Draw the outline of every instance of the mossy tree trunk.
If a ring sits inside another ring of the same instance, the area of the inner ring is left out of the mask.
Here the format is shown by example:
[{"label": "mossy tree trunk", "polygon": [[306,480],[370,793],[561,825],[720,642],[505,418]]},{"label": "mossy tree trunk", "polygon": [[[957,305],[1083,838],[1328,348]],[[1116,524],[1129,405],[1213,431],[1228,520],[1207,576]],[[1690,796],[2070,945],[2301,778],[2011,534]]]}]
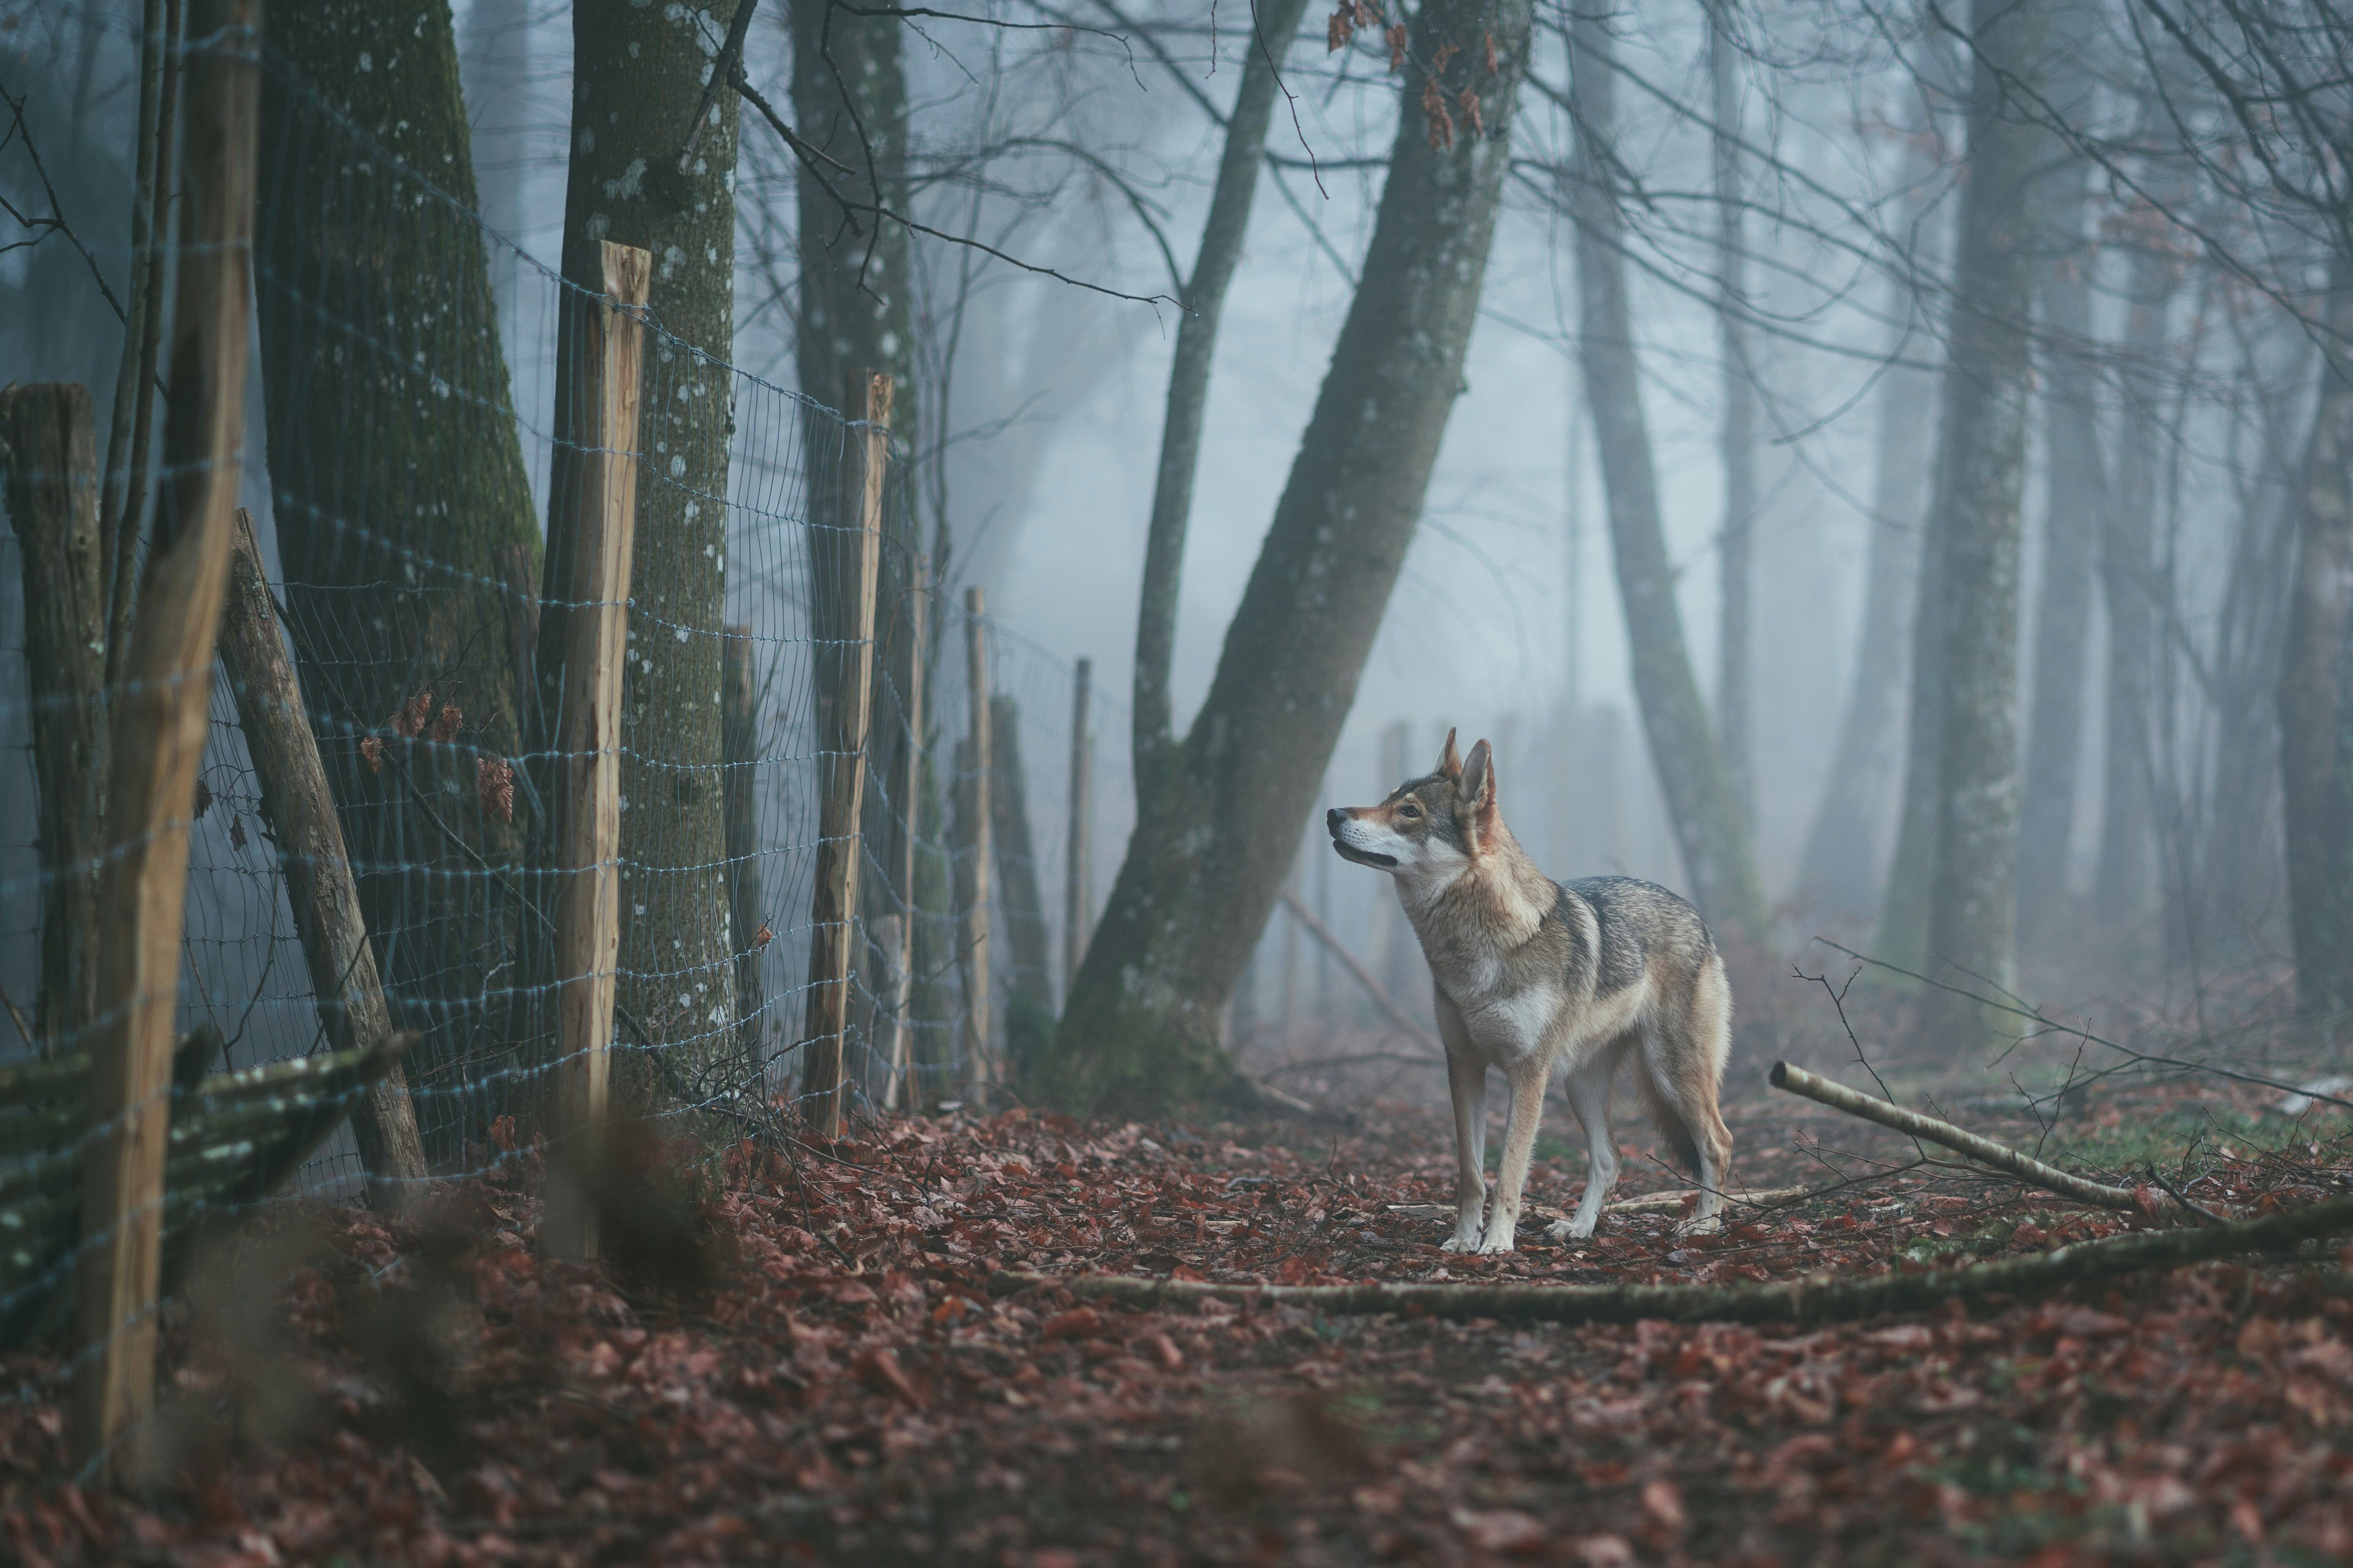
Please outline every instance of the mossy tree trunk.
[{"label": "mossy tree trunk", "polygon": [[1065,1103],[1126,1114],[1202,1101],[1238,1086],[1221,1021],[1281,889],[1413,534],[1462,370],[1509,157],[1509,130],[1527,56],[1532,11],[1525,0],[1430,0],[1414,15],[1398,128],[1361,279],[1308,426],[1200,713],[1154,777],[1138,776],[1139,826],[1078,975],[1036,1088]]},{"label": "mossy tree trunk", "polygon": [[[726,867],[723,679],[729,453],[733,415],[732,370],[737,102],[732,91],[719,94],[683,170],[678,164],[733,12],[733,4],[647,5],[626,0],[584,0],[574,7],[574,101],[563,257],[565,280],[593,294],[602,290],[601,242],[643,247],[652,256],[651,318],[640,413],[638,506],[622,710],[620,949],[617,1003],[634,1025],[623,1037],[659,1055],[616,1080],[620,1091],[649,1101],[696,1101],[744,1077],[735,1054],[735,957],[756,933],[733,930]],[[568,328],[559,342],[556,401],[557,473],[552,494],[547,584],[557,583],[571,530],[567,458],[584,424]],[[564,606],[543,605],[538,666],[542,710],[552,713],[563,677]]]},{"label": "mossy tree trunk", "polygon": [[[469,213],[476,195],[449,11],[442,0],[319,0],[269,7],[266,48],[301,80],[264,71],[256,286],[271,493],[292,638],[396,1027],[424,1034],[412,1060],[427,1154],[446,1168],[504,1102],[503,1092],[452,1102],[432,1094],[490,1078],[503,1050],[520,910],[512,887],[519,836],[478,787],[480,763],[513,757],[522,748],[494,553],[503,544],[536,552],[538,537],[501,346],[484,242]],[[406,164],[370,155],[338,116]],[[429,692],[422,731],[402,716]]]}]

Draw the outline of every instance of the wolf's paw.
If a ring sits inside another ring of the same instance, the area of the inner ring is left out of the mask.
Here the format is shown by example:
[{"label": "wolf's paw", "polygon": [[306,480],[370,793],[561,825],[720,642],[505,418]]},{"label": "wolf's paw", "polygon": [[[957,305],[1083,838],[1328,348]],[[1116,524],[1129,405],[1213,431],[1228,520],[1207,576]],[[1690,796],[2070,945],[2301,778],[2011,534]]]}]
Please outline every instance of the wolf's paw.
[{"label": "wolf's paw", "polygon": [[1564,1220],[1556,1222],[1547,1227],[1545,1234],[1549,1241],[1556,1243],[1589,1239],[1594,1231],[1594,1226],[1589,1221],[1581,1225],[1573,1221]]},{"label": "wolf's paw", "polygon": [[1478,1250],[1480,1246],[1480,1236],[1475,1228],[1467,1232],[1459,1229],[1440,1245],[1440,1250],[1446,1252],[1467,1252]]},{"label": "wolf's paw", "polygon": [[1719,1234],[1723,1228],[1723,1217],[1720,1214],[1687,1219],[1677,1223],[1672,1228],[1672,1234],[1678,1237]]},{"label": "wolf's paw", "polygon": [[1514,1237],[1507,1228],[1499,1235],[1491,1233],[1477,1247],[1476,1251],[1482,1255],[1494,1255],[1513,1253],[1515,1249]]}]

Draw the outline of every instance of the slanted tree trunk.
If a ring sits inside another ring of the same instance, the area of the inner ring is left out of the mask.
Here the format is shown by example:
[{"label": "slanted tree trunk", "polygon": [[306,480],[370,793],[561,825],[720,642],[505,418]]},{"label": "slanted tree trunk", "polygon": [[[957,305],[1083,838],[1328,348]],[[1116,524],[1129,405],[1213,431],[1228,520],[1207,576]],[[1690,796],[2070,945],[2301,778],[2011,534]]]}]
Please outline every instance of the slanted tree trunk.
[{"label": "slanted tree trunk", "polygon": [[[1197,1102],[1236,1083],[1231,1059],[1219,1040],[1223,1016],[1277,897],[1409,543],[1461,375],[1509,157],[1509,128],[1527,54],[1532,9],[1525,0],[1429,0],[1414,16],[1399,126],[1361,279],[1293,468],[1200,713],[1156,778],[1138,777],[1141,830],[1135,834],[1067,1005],[1040,1086],[1066,1103],[1113,1110]],[[1442,73],[1427,75],[1441,46],[1449,49]]]},{"label": "slanted tree trunk", "polygon": [[[572,152],[565,203],[564,273],[592,294],[602,290],[601,241],[643,247],[654,258],[649,311],[662,332],[649,341],[640,420],[638,515],[622,716],[621,938],[617,1000],[662,1059],[662,1096],[707,1097],[734,1052],[734,959],[754,934],[733,930],[725,866],[723,682],[729,443],[733,429],[733,184],[738,110],[733,93],[718,94],[684,172],[677,166],[736,4],[644,5],[627,0],[585,0],[573,7],[575,58]],[[557,584],[570,542],[568,453],[592,411],[576,406],[573,333],[560,339],[556,398],[558,450],[545,583]],[[544,592],[538,668],[543,711],[554,713],[568,634],[560,594]],[[655,1084],[644,1080],[623,1090],[649,1096]]]},{"label": "slanted tree trunk", "polygon": [[[270,837],[276,847],[299,944],[303,952],[327,1050],[396,1051],[392,1027],[331,791],[246,512],[238,510],[217,647],[221,666],[229,678]],[[427,1173],[405,1071],[396,1058],[351,1106],[350,1121],[369,1183],[369,1202],[380,1212],[396,1212],[418,1196]]]},{"label": "slanted tree trunk", "polygon": [[2320,388],[2306,453],[2299,507],[2300,548],[2278,695],[2290,926],[2296,963],[2299,1002],[2307,1009],[2321,1014],[2353,1007],[2353,259],[2340,253],[2332,258]]},{"label": "slanted tree trunk", "polygon": [[1765,900],[1735,786],[1711,730],[1688,656],[1658,500],[1656,477],[1642,405],[1622,256],[1623,221],[1615,197],[1614,81],[1607,25],[1599,14],[1577,13],[1571,22],[1573,94],[1577,128],[1577,178],[1571,190],[1581,310],[1581,361],[1601,459],[1616,567],[1630,638],[1633,680],[1649,743],[1695,903],[1711,921],[1759,942],[1768,934]]},{"label": "slanted tree trunk", "polygon": [[2097,375],[2089,359],[2092,329],[2089,250],[2081,241],[2084,172],[2072,163],[2052,176],[2052,244],[2063,247],[2043,275],[2044,317],[2052,335],[2043,396],[2047,438],[2045,551],[2035,625],[2032,692],[2021,817],[2017,922],[2030,939],[2058,930],[2066,907],[2067,873],[2074,818],[2094,545],[2107,531],[2108,499],[2096,417]]},{"label": "slanted tree trunk", "polygon": [[[477,1048],[503,1032],[519,911],[506,878],[517,859],[518,829],[480,805],[479,763],[516,756],[522,746],[495,552],[506,544],[535,553],[539,534],[512,411],[481,234],[387,160],[364,156],[332,116],[340,114],[463,207],[475,201],[468,120],[460,95],[449,10],[438,0],[323,0],[269,7],[267,43],[318,100],[264,72],[256,283],[271,489],[292,640],[396,1027],[424,1033],[408,1061],[420,1089],[454,1087],[459,1059],[470,1084],[496,1071]],[[429,1159],[458,1159],[470,1129],[505,1104],[497,1089],[464,1102],[423,1100],[419,1119]],[[426,732],[396,720],[429,691]]]},{"label": "slanted tree trunk", "polygon": [[1170,683],[1184,552],[1216,341],[1224,297],[1241,257],[1282,65],[1304,10],[1304,0],[1270,0],[1260,18],[1260,36],[1246,47],[1242,79],[1229,117],[1217,183],[1179,320],[1145,555],[1133,688],[1133,756],[1139,791],[1149,787],[1144,780],[1174,765],[1175,737]]},{"label": "slanted tree trunk", "polygon": [[[1943,555],[1941,765],[1928,946],[1940,973],[2006,988],[2013,969],[2018,809],[2018,595],[2026,407],[2031,378],[2031,302],[2034,282],[2033,183],[2046,143],[2029,109],[2042,81],[2049,17],[2039,0],[1974,0],[1975,54],[1968,125],[1968,179],[1963,194],[1932,530]],[[1928,994],[1923,1022],[1947,1047],[1968,1043],[1985,1027],[1973,1005],[1940,990]]]},{"label": "slanted tree trunk", "polygon": [[1753,538],[1756,520],[1755,440],[1757,404],[1752,349],[1746,320],[1745,190],[1740,145],[1741,101],[1731,0],[1709,0],[1709,60],[1715,127],[1713,145],[1717,217],[1718,317],[1723,363],[1723,405],[1720,448],[1725,472],[1724,509],[1720,547],[1720,598],[1716,733],[1733,797],[1746,826],[1754,826],[1756,804],[1750,730],[1753,691],[1750,665]]},{"label": "slanted tree trunk", "polygon": [[[1912,617],[1917,597],[1926,484],[1936,401],[1936,377],[1928,371],[1898,363],[1884,371],[1879,392],[1871,531],[1867,557],[1862,628],[1831,770],[1810,831],[1800,870],[1800,889],[1827,911],[1862,917],[1876,906],[1878,849],[1899,773]],[[1915,133],[1902,184],[1915,195],[1901,208],[1899,233],[1916,233],[1925,215],[1926,182],[1934,172],[1924,134]],[[1893,336],[1892,353],[1915,358],[1929,350],[1934,335],[1919,329],[1916,291],[1899,280],[1891,319],[1905,323]]]},{"label": "slanted tree trunk", "polygon": [[98,908],[110,743],[105,678],[108,617],[92,400],[86,386],[60,384],[0,390],[0,478],[9,518],[18,542],[25,614],[24,646],[38,802],[39,983],[31,1046],[49,1053],[89,1047],[82,1032],[98,1016],[97,961],[101,931]]},{"label": "slanted tree trunk", "polygon": [[2102,519],[2100,574],[2109,635],[2101,828],[2093,893],[2104,925],[2126,926],[2147,911],[2152,892],[2156,846],[2151,771],[2156,671],[2160,654],[2154,541],[2158,498],[2168,310],[2179,280],[2179,263],[2156,248],[2170,230],[2159,225],[2147,235],[2129,270],[2123,361],[2124,411],[2118,448],[2116,503]]}]

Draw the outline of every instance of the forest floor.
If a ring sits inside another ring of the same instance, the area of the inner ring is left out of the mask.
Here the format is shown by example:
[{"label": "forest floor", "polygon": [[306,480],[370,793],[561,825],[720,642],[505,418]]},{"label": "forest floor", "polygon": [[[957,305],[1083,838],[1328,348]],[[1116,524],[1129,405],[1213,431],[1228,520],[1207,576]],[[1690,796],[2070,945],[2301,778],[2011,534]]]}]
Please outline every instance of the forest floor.
[{"label": "forest floor", "polygon": [[[651,1146],[607,1220],[607,1263],[575,1267],[538,1258],[533,1162],[445,1194],[425,1215],[388,1226],[355,1209],[280,1208],[214,1261],[167,1326],[160,1489],[141,1501],[62,1485],[67,1421],[55,1360],[0,1362],[18,1397],[0,1407],[0,1557],[27,1564],[913,1562],[1060,1568],[1105,1563],[1540,1561],[1563,1563],[2344,1563],[2353,1547],[2353,1253],[2179,1269],[2103,1288],[1798,1331],[1720,1326],[1529,1327],[1223,1303],[1151,1312],[1083,1304],[1053,1287],[1003,1293],[1002,1269],[1296,1283],[1361,1280],[1747,1281],[2028,1253],[2115,1230],[2123,1218],[1941,1166],[1835,1184],[1914,1158],[1911,1144],[1806,1102],[1757,1092],[1729,1107],[1743,1187],[1837,1186],[1800,1206],[1738,1215],[1721,1236],[1678,1238],[1668,1216],[1611,1216],[1589,1243],[1550,1246],[1532,1215],[1514,1255],[1491,1260],[1439,1252],[1451,1183],[1451,1131],[1437,1110],[1385,1101],[1338,1125],[1109,1126],[1019,1111],[901,1121],[836,1146],[746,1143],[681,1178]],[[2102,1089],[2050,1142],[2074,1163],[2129,1181],[2155,1160],[2201,1205],[2250,1213],[2353,1188],[2353,1135],[2268,1110],[2277,1094],[2203,1080]],[[1566,1207],[1582,1179],[1575,1131],[1553,1107],[1531,1199]],[[1680,1186],[1630,1122],[1624,1195]],[[2042,1134],[1999,1109],[1962,1119],[2019,1145]]]}]

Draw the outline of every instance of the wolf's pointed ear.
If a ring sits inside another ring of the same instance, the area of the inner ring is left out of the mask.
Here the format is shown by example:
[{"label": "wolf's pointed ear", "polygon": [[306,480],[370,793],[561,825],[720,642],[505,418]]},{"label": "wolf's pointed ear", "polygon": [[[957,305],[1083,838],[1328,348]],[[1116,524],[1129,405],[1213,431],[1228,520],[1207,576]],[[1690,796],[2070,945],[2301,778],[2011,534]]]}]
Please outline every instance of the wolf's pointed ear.
[{"label": "wolf's pointed ear", "polygon": [[1482,815],[1493,807],[1495,793],[1492,750],[1489,742],[1483,739],[1475,743],[1463,765],[1459,788],[1459,796],[1464,810]]},{"label": "wolf's pointed ear", "polygon": [[1450,728],[1435,772],[1439,776],[1460,780],[1464,765],[1456,749],[1456,730]]}]

